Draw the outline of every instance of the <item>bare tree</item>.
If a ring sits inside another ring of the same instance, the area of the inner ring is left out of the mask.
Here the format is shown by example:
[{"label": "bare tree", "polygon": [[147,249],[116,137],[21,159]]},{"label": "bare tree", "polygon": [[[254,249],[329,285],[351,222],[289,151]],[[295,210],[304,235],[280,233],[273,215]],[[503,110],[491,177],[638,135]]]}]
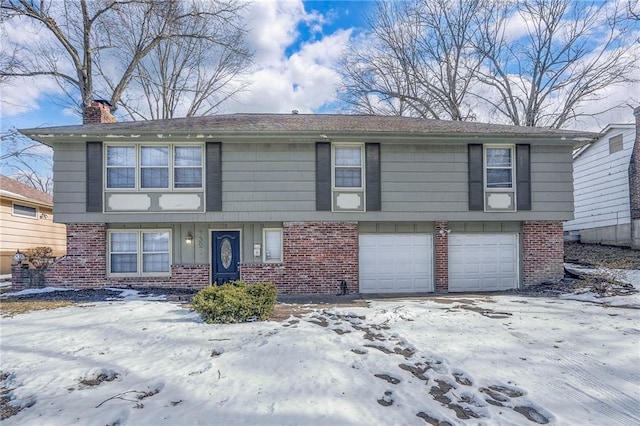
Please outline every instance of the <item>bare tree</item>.
[{"label": "bare tree", "polygon": [[18,181],[44,192],[51,194],[53,188],[52,171],[53,173],[52,149],[42,144],[32,140],[19,133],[14,127],[0,135],[0,166],[2,170],[2,174],[9,176]]},{"label": "bare tree", "polygon": [[473,40],[478,27],[477,22],[483,10],[483,0],[418,0],[414,2],[378,2],[374,14],[369,20],[373,43],[353,46],[347,53],[343,62],[344,85],[341,98],[356,109],[364,110],[369,113],[386,113],[458,120],[468,119],[472,113],[466,101],[482,58],[473,48]]},{"label": "bare tree", "polygon": [[349,110],[377,114],[396,114],[457,120],[472,120],[482,115],[483,119],[526,126],[545,126],[558,128],[586,114],[583,106],[606,96],[607,90],[616,85],[633,81],[639,76],[637,61],[638,43],[631,39],[634,32],[632,23],[638,0],[621,0],[617,2],[576,2],[572,0],[519,0],[498,2],[481,0],[415,0],[399,3],[380,0],[369,22],[368,42],[356,44],[347,51],[342,65],[344,82],[340,95]]},{"label": "bare tree", "polygon": [[[177,34],[197,34],[197,36],[173,37],[158,44],[136,65],[126,98],[121,99],[122,105],[132,119],[167,119],[177,115],[188,116],[203,115],[216,112],[219,105],[247,86],[236,82],[236,78],[246,70],[251,61],[251,53],[245,41],[246,32],[241,24],[240,14],[243,3],[196,3],[182,3],[180,13],[191,13],[192,17],[189,21],[174,21],[171,32]],[[121,45],[133,52],[136,46],[129,41],[129,33],[135,33],[136,22],[127,22],[119,25],[128,30],[120,33]],[[101,73],[111,85],[107,72],[100,69]]]},{"label": "bare tree", "polygon": [[[1,0],[2,20],[20,19],[43,33],[39,41],[26,46],[14,47],[9,59],[1,60],[0,76],[11,79],[44,76],[54,78],[79,112],[96,97],[109,100],[116,109],[123,97],[132,98],[125,94],[133,78],[140,77],[136,73],[144,60],[164,43],[172,43],[180,39],[194,39],[211,47],[211,43],[227,43],[213,38],[222,32],[204,32],[202,22],[208,21],[212,25],[243,37],[244,33],[239,21],[239,12],[243,6],[238,0],[220,0],[205,2],[194,0],[81,0],[75,1],[37,0]],[[244,58],[249,58],[249,52],[240,49],[235,51]]]},{"label": "bare tree", "polygon": [[[481,100],[514,125],[551,127],[560,128],[570,121],[584,115],[580,108],[586,103],[596,101],[605,95],[605,89],[618,84],[632,81],[637,68],[632,51],[638,48],[626,38],[630,32],[618,4],[595,3],[591,4],[577,4],[571,0],[527,0],[508,7],[494,7],[481,32],[483,38],[478,48],[486,58],[477,75],[486,88],[475,93]],[[507,28],[514,20],[522,22],[524,34],[518,37],[508,33]]]}]

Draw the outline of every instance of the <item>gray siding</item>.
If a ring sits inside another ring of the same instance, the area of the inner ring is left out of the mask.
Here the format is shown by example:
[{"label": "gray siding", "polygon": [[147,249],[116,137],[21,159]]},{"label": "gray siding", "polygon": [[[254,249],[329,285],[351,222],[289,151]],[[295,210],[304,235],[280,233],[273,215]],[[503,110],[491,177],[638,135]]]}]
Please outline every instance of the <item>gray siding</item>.
[{"label": "gray siding", "polygon": [[[54,145],[54,215],[57,221],[67,222],[66,218],[70,216],[75,217],[82,218],[86,211],[86,143],[66,143]],[[85,222],[86,218],[79,221]]]},{"label": "gray siding", "polygon": [[[509,213],[489,213],[468,210],[468,172],[467,143],[440,145],[422,143],[381,142],[381,195],[382,211],[365,213],[316,211],[315,194],[315,144],[310,142],[254,143],[226,142],[222,140],[222,210],[203,213],[148,213],[136,215],[136,221],[151,223],[254,223],[296,221],[322,221],[339,220],[381,222],[424,222],[440,220],[459,221],[494,222],[533,220],[568,220],[572,214],[572,185],[571,146],[531,145],[532,210]],[[85,213],[85,145],[81,143],[65,143],[55,145],[55,218],[64,223],[85,222],[125,223],[131,221],[131,213]]]}]

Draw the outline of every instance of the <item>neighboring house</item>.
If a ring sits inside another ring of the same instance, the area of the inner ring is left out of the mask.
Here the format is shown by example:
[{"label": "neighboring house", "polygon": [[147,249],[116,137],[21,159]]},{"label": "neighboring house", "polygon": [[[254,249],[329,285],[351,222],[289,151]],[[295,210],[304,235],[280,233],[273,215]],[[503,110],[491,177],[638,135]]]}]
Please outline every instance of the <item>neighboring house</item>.
[{"label": "neighboring house", "polygon": [[11,274],[11,265],[17,250],[23,251],[40,246],[47,246],[51,248],[55,256],[61,256],[65,254],[66,248],[66,225],[53,222],[53,196],[0,174],[0,274]]},{"label": "neighboring house", "polygon": [[[579,237],[581,242],[623,246],[634,246],[640,248],[640,227],[638,223],[639,217],[632,218],[632,200],[634,193],[637,198],[639,189],[637,174],[632,166],[633,152],[637,159],[640,142],[637,142],[637,126],[633,124],[611,124],[604,129],[600,138],[576,151],[574,158],[573,176],[574,180],[574,202],[575,206],[574,219],[564,223],[564,229],[570,236]],[[633,236],[635,230],[635,245]]]},{"label": "neighboring house", "polygon": [[[577,140],[594,139],[599,135],[586,132],[380,116],[276,114],[237,114],[152,121],[25,129],[24,134],[54,148],[55,218],[68,226],[68,255],[48,270],[47,285],[82,287],[123,286],[153,286],[195,288],[235,279],[274,282],[281,293],[338,293],[343,285],[349,293],[465,292],[513,289],[563,277],[563,222],[572,218],[572,151]],[[110,120],[107,106],[95,103],[90,113]]]}]

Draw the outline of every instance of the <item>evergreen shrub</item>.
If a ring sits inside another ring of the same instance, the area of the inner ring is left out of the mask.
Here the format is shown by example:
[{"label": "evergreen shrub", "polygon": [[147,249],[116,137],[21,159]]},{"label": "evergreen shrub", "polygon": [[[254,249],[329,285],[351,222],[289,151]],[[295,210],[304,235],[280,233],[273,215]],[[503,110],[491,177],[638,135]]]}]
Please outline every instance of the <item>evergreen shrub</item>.
[{"label": "evergreen shrub", "polygon": [[199,291],[192,299],[192,306],[200,315],[203,320],[208,323],[227,323],[244,322],[252,320],[266,320],[272,313],[276,302],[277,290],[273,283],[262,283],[248,284],[240,280],[217,286],[209,286]]}]

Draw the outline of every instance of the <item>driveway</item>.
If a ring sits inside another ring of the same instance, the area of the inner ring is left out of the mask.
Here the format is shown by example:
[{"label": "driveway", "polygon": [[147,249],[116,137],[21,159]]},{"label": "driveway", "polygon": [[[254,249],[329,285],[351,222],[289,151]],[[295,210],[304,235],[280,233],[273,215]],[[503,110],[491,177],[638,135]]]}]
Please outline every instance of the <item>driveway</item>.
[{"label": "driveway", "polygon": [[516,295],[434,297],[369,301],[365,306],[307,307],[309,312],[280,321],[226,325],[204,325],[195,313],[176,303],[137,300],[98,302],[2,318],[1,351],[3,396],[16,413],[5,419],[3,425],[81,424],[86,425],[193,425],[198,424],[303,425],[374,425],[475,424],[498,425],[546,424],[640,425],[640,328],[640,310],[629,306],[611,307],[580,301]]}]

